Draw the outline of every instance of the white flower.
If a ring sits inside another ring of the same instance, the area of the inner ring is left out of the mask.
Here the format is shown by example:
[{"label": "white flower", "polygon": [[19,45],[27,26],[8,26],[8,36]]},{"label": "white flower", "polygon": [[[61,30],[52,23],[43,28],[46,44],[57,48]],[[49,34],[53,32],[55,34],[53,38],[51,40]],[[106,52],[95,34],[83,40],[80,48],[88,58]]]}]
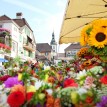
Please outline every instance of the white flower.
[{"label": "white flower", "polygon": [[68,72],[68,74],[70,77],[74,77],[75,78],[76,77],[76,73],[75,73],[71,71],[72,72]]},{"label": "white flower", "polygon": [[102,66],[96,66],[88,70],[90,73],[90,71],[96,75],[99,73],[101,74],[103,71],[103,70]]},{"label": "white flower", "polygon": [[87,93],[87,90],[86,89],[82,87],[83,88],[79,88],[78,91],[78,93],[81,95]]},{"label": "white flower", "polygon": [[0,107],[9,107],[9,105],[7,103],[7,97],[6,93],[2,93],[1,95],[0,93]]},{"label": "white flower", "polygon": [[35,83],[36,90],[37,90],[42,86],[44,85],[44,82],[40,80],[37,80]]},{"label": "white flower", "polygon": [[50,70],[50,66],[44,66],[44,70]]},{"label": "white flower", "polygon": [[84,68],[84,70],[79,72],[78,74],[77,72],[77,78],[75,78],[79,80],[87,76],[86,70]]},{"label": "white flower", "polygon": [[0,91],[4,89],[5,85],[3,84],[1,85],[0,86]]},{"label": "white flower", "polygon": [[46,92],[50,95],[52,95],[53,91],[52,89],[47,89]]},{"label": "white flower", "polygon": [[15,67],[14,70],[15,72],[16,70],[16,72],[20,70],[20,68],[19,67]]}]

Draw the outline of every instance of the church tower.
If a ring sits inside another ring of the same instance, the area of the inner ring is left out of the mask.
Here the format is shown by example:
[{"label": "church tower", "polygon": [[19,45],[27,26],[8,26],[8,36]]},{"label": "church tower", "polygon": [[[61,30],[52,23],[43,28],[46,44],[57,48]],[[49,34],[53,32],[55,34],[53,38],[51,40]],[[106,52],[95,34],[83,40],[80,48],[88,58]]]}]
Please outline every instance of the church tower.
[{"label": "church tower", "polygon": [[50,43],[50,44],[52,47],[52,52],[57,53],[57,42],[55,40],[55,36],[53,31],[52,35],[52,39]]}]

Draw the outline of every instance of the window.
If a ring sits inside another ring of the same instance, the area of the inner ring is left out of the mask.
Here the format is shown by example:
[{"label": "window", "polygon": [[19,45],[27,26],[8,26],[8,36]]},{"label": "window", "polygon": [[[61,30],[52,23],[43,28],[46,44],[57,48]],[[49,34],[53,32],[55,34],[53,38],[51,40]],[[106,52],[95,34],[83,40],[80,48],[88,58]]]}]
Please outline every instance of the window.
[{"label": "window", "polygon": [[0,28],[4,27],[2,26],[4,25],[0,25]]},{"label": "window", "polygon": [[55,50],[52,51],[55,52]]},{"label": "window", "polygon": [[29,58],[30,57],[32,57],[32,52],[30,50],[28,53]]},{"label": "window", "polygon": [[27,39],[25,38],[23,38],[23,44],[26,44],[27,43]]},{"label": "window", "polygon": [[71,53],[69,52],[67,52],[67,57],[70,57],[71,55]]},{"label": "window", "polygon": [[54,51],[55,47],[55,46],[52,47]]},{"label": "window", "polygon": [[12,44],[12,51],[17,52],[17,43],[13,41]]},{"label": "window", "polygon": [[6,43],[4,43],[8,46],[10,46],[9,39],[9,37],[6,37]]},{"label": "window", "polygon": [[46,51],[45,56],[48,56],[48,53]]},{"label": "window", "polygon": [[22,42],[22,36],[20,34],[19,39],[19,41]]},{"label": "window", "polygon": [[72,50],[71,53],[73,55],[75,55],[77,52],[77,50]]},{"label": "window", "polygon": [[26,50],[24,50],[24,56],[26,56]]}]

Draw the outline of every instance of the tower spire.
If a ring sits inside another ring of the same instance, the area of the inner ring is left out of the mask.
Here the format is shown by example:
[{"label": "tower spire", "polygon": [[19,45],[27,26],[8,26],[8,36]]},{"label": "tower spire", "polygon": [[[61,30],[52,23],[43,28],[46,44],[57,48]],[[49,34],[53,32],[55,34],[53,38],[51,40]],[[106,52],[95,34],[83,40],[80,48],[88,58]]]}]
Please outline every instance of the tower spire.
[{"label": "tower spire", "polygon": [[54,32],[54,30],[52,34],[52,39],[50,44],[52,45],[56,44]]}]

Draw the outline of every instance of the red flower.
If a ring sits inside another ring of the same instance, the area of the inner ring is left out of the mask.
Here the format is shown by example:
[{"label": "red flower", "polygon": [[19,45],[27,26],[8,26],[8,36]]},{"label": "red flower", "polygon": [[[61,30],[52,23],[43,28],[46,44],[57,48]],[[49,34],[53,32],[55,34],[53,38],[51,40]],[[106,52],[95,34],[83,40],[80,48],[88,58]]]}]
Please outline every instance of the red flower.
[{"label": "red flower", "polygon": [[11,107],[20,107],[25,101],[25,97],[23,93],[19,91],[15,91],[17,92],[12,92],[8,97],[7,101],[10,106]]},{"label": "red flower", "polygon": [[89,97],[86,98],[86,103],[92,103],[93,102],[93,98]]},{"label": "red flower", "polygon": [[100,79],[101,83],[106,84],[107,84],[107,75],[104,76]]},{"label": "red flower", "polygon": [[10,75],[6,75],[1,77],[0,76],[0,81],[5,81],[10,77],[12,77]]},{"label": "red flower", "polygon": [[64,83],[64,87],[78,87],[78,84],[72,79],[69,78],[65,80]]},{"label": "red flower", "polygon": [[27,93],[27,101],[30,101],[34,94],[34,92],[31,92]]},{"label": "red flower", "polygon": [[70,71],[70,68],[68,67],[67,66],[66,71]]}]

